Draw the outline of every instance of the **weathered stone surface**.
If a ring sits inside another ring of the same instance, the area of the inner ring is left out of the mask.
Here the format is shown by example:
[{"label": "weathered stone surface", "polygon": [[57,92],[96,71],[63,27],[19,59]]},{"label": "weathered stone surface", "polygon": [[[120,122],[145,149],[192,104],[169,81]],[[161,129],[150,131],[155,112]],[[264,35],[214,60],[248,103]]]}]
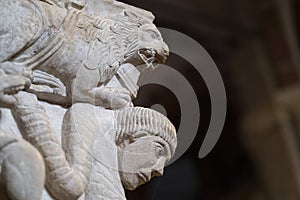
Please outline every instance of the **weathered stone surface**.
[{"label": "weathered stone surface", "polygon": [[93,1],[75,0],[71,1],[53,0],[0,0],[1,4],[0,49],[0,125],[1,129],[0,138],[1,193],[8,199],[126,199],[123,187],[132,190],[148,181],[154,176],[163,175],[163,169],[174,153],[176,146],[176,130],[167,118],[153,110],[133,106],[132,99],[137,96],[139,75],[145,70],[155,69],[155,63],[164,63],[170,51],[153,23],[154,18],[151,13],[116,1]]}]

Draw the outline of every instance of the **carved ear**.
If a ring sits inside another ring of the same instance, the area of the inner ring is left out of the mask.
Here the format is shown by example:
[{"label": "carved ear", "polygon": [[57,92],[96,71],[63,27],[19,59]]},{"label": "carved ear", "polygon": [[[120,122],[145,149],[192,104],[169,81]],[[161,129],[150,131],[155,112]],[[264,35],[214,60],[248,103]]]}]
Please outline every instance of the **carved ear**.
[{"label": "carved ear", "polygon": [[142,17],[141,18],[141,14],[140,16],[138,12],[137,15],[134,11],[128,10],[124,10],[123,13],[124,11],[124,16],[130,19],[131,20],[138,22],[141,25],[145,23],[149,23],[150,22],[149,19]]},{"label": "carved ear", "polygon": [[138,19],[139,18],[136,14],[131,11],[127,10],[124,10],[124,16],[125,16],[132,19]]},{"label": "carved ear", "polygon": [[87,0],[69,0],[69,7],[72,7],[80,10],[86,6],[87,2]]},{"label": "carved ear", "polygon": [[138,21],[142,23],[153,23],[155,17],[154,16],[152,13],[144,10],[140,10],[133,7],[129,7],[129,8],[124,9],[123,14],[124,12],[124,16],[136,21]]},{"label": "carved ear", "polygon": [[55,5],[62,8],[68,8],[72,7],[80,10],[86,6],[87,2],[87,0],[39,0],[45,2],[52,5]]},{"label": "carved ear", "polygon": [[46,3],[47,3],[51,5],[56,5],[54,6],[63,7],[61,8],[65,7],[66,3],[66,0],[39,0]]}]

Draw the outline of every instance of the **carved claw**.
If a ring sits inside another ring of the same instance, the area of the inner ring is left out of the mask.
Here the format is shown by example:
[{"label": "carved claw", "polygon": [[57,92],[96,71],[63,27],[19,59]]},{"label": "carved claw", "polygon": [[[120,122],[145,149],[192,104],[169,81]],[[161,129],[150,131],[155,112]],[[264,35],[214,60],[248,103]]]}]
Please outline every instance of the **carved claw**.
[{"label": "carved claw", "polygon": [[16,100],[14,96],[13,95],[24,89],[29,87],[31,83],[31,81],[27,78],[23,76],[19,75],[7,75],[1,68],[0,71],[0,107],[8,108],[12,108],[16,104]]},{"label": "carved claw", "polygon": [[4,73],[4,74],[11,75],[18,75],[23,76],[27,78],[32,81],[33,79],[33,74],[31,70],[27,68],[19,66],[20,65],[15,65],[14,63],[10,62],[5,62],[0,64],[0,69],[2,69]]}]

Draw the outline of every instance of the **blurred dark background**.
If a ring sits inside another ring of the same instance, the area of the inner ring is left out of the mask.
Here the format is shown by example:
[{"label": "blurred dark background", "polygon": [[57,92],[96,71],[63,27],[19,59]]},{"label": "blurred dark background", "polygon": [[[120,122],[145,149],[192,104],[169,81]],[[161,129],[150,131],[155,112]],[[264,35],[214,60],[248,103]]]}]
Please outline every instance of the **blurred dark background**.
[{"label": "blurred dark background", "polygon": [[[209,93],[201,76],[193,71],[193,67],[181,57],[172,54],[166,64],[175,68],[188,79],[196,92],[201,112],[201,119],[196,139],[186,153],[177,161],[165,169],[165,175],[154,179],[134,192],[126,191],[129,200],[163,200],[168,199],[179,200],[183,199],[192,200],[300,200],[300,194],[300,100],[299,80],[300,74],[299,42],[300,34],[300,0],[147,0],[126,0],[122,2],[146,9],[154,13],[156,17],[155,24],[159,27],[169,28],[184,33],[199,42],[208,52],[216,63],[223,77],[227,93],[228,103],[228,110],[226,122],[221,138],[211,153],[203,159],[198,159],[198,153],[209,124],[210,116],[210,104]],[[180,122],[180,110],[171,93],[164,88],[153,85],[142,87],[140,91],[140,96],[135,100],[135,104],[149,107],[155,104],[162,104],[166,109],[169,117],[177,128]]]}]

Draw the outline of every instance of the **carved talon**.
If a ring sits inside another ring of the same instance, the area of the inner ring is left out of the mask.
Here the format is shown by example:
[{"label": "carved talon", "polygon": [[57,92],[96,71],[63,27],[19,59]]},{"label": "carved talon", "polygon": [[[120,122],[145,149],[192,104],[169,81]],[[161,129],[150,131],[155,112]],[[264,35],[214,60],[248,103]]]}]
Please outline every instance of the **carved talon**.
[{"label": "carved talon", "polygon": [[16,101],[16,99],[12,95],[16,94],[20,91],[24,90],[24,89],[29,87],[31,83],[31,81],[27,78],[23,76],[19,75],[7,75],[1,68],[0,70],[0,106],[6,108],[11,108],[15,105]]}]

